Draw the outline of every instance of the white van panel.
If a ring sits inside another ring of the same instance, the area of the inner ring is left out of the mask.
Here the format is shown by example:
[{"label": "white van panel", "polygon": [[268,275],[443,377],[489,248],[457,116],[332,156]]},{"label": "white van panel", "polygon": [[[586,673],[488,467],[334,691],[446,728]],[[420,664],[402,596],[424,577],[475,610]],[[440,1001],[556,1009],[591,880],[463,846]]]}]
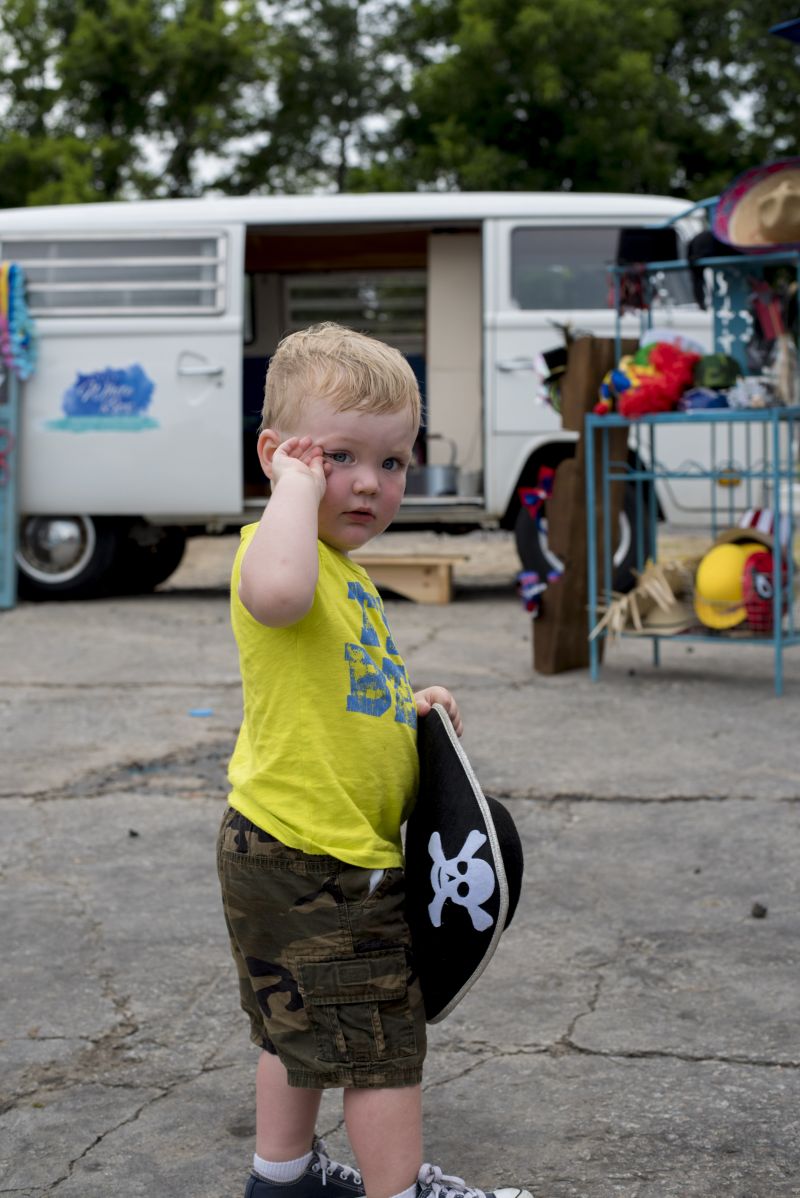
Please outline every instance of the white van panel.
[{"label": "white van panel", "polygon": [[243,230],[235,226],[225,230],[227,266],[222,314],[43,316],[40,321],[40,352],[36,372],[26,384],[22,411],[20,509],[29,514],[66,514],[88,511],[95,515],[162,513],[188,515],[241,509],[242,443],[241,422]]}]

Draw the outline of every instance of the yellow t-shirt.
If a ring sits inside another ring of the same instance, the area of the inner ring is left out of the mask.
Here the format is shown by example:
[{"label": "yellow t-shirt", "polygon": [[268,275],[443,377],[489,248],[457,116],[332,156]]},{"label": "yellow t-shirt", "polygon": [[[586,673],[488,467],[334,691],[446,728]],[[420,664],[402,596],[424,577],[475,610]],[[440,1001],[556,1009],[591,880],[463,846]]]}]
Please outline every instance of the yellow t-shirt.
[{"label": "yellow t-shirt", "polygon": [[388,628],[381,599],[363,567],[319,541],[319,578],[311,611],[295,625],[274,629],[260,624],[241,603],[238,590],[242,557],[258,525],[244,527],[232,574],[231,619],[239,651],[244,707],[243,720],[229,769],[230,805],[285,844],[311,854],[330,854],[350,864],[368,868],[386,868],[402,864],[400,828],[415,800],[418,782],[415,704],[404,666]]}]

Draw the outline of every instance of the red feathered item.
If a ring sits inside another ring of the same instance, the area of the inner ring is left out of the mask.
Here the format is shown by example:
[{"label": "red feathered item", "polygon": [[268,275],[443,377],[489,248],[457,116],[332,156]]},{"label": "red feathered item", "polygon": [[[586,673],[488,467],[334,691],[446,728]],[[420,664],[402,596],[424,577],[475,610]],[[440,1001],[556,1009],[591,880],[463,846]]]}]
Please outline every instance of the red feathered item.
[{"label": "red feathered item", "polygon": [[644,378],[621,395],[618,407],[620,413],[627,418],[635,418],[650,413],[668,412],[674,409],[684,391],[692,384],[694,368],[701,355],[683,351],[673,344],[666,342],[657,342],[649,349],[648,364],[657,372],[651,377]]}]

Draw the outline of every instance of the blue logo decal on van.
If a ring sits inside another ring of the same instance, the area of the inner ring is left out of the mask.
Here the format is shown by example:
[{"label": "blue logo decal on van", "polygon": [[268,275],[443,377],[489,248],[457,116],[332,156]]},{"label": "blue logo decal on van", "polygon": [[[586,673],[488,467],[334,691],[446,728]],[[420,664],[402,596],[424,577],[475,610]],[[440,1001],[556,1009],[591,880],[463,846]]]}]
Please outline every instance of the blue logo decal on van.
[{"label": "blue logo decal on van", "polygon": [[158,427],[158,422],[146,414],[151,401],[155,385],[140,365],[135,364],[127,368],[115,369],[110,367],[98,372],[78,375],[76,380],[63,396],[62,402],[63,418],[47,422],[45,427],[76,432],[91,431],[139,431]]}]

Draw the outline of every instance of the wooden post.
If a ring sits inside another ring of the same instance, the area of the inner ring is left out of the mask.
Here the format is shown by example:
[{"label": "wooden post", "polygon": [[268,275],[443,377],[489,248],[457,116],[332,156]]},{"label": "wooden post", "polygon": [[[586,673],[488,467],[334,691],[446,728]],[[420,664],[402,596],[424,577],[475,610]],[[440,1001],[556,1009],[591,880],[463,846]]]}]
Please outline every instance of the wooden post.
[{"label": "wooden post", "polygon": [[[586,337],[574,341],[570,346],[566,371],[561,386],[563,427],[580,433],[575,456],[562,462],[556,470],[552,495],[547,503],[548,543],[565,565],[563,576],[548,587],[543,596],[540,613],[534,621],[533,650],[533,667],[542,674],[553,674],[576,668],[589,668],[589,654],[587,616],[588,604],[586,462],[585,458],[584,417],[596,404],[602,377],[616,364],[614,340]],[[610,455],[616,460],[625,460],[627,453],[627,429],[613,429],[610,438]],[[616,536],[623,493],[622,484],[614,483],[611,487],[611,527]],[[598,557],[602,550],[603,510],[599,485],[599,461],[596,465],[597,493],[595,497]],[[638,345],[634,340],[622,343],[622,354],[632,354]],[[601,558],[598,577],[603,578]]]}]

